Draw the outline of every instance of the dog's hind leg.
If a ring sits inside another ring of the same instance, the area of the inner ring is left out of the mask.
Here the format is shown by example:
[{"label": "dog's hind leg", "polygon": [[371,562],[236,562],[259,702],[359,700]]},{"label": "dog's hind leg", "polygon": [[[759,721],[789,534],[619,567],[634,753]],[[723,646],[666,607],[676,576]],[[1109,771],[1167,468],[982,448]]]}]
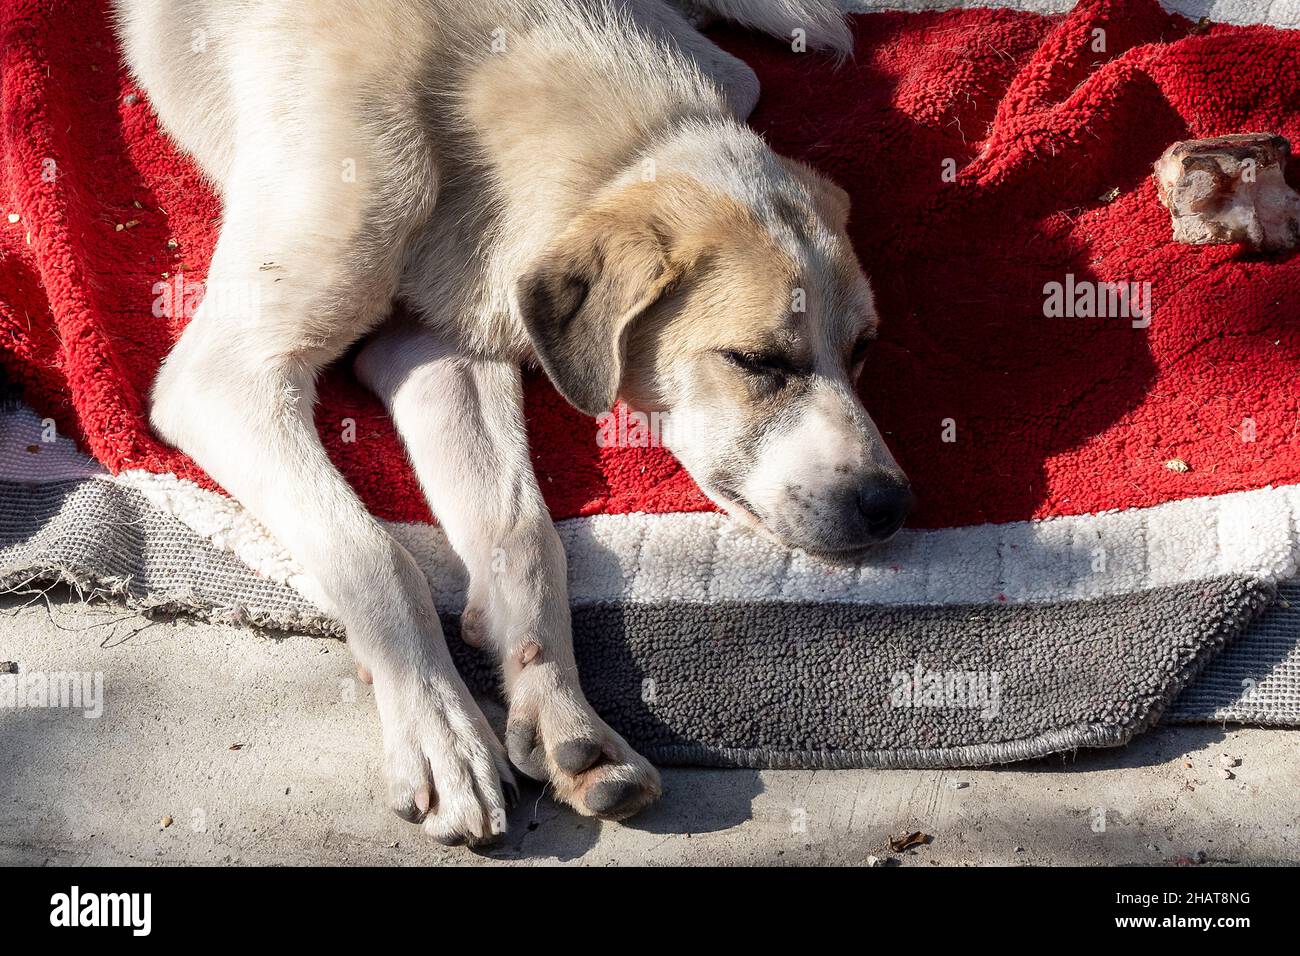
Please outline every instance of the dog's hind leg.
[{"label": "dog's hind leg", "polygon": [[666,31],[696,61],[704,73],[714,79],[720,86],[734,115],[741,120],[747,120],[757,104],[761,91],[759,79],[751,67],[742,60],[726,52],[697,30],[704,25],[698,16],[693,20],[684,18],[682,4],[668,4],[646,8],[647,15],[654,18],[656,28]]},{"label": "dog's hind leg", "polygon": [[[424,576],[413,560],[376,522],[325,455],[312,420],[317,371],[384,318],[394,289],[407,234],[432,201],[435,173],[431,157],[422,168],[406,168],[387,158],[374,131],[350,124],[331,103],[300,103],[306,122],[246,129],[246,152],[237,157],[224,192],[223,226],[209,272],[206,297],[167,359],[154,386],[151,419],[158,434],[187,453],[250,511],[297,560],[337,611],[358,664],[372,675],[383,733],[390,800],[394,810],[442,842],[481,841],[505,828],[503,785],[514,786],[506,755],[452,663]],[[407,192],[391,195],[395,183]]]},{"label": "dog's hind leg", "polygon": [[470,573],[470,596],[461,629],[471,643],[491,643],[501,660],[508,703],[507,749],[514,764],[527,775],[550,783],[556,796],[581,813],[611,819],[626,818],[659,797],[659,773],[594,712],[581,691],[573,650],[564,550],[546,508],[532,468],[523,416],[521,374],[516,363],[469,358],[419,323],[408,321],[386,325],[366,346],[357,359],[358,375],[388,405],[432,508]]},{"label": "dog's hind leg", "polygon": [[716,19],[755,29],[794,43],[801,35],[809,48],[832,51],[842,58],[852,53],[853,37],[846,23],[843,10],[838,0],[674,0],[674,4],[699,27],[707,26],[709,22]]}]

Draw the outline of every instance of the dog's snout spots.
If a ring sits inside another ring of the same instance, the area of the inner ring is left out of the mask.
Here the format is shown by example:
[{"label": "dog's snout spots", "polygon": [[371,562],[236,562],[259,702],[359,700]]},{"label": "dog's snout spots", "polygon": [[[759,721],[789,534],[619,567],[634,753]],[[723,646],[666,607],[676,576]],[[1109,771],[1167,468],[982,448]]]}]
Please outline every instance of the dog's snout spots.
[{"label": "dog's snout spots", "polygon": [[812,512],[815,506],[815,500],[812,494],[804,490],[804,486],[800,483],[786,483],[785,492],[787,498],[796,508],[805,513]]},{"label": "dog's snout spots", "polygon": [[[902,473],[891,470],[871,470],[864,474],[860,469],[849,467],[847,480],[834,481],[821,488],[811,489],[797,482],[786,482],[782,487],[783,494],[779,507],[769,514],[769,520],[774,517],[783,541],[816,553],[830,554],[852,552],[890,539],[903,525],[914,505],[914,497],[910,484]],[[845,475],[837,465],[826,470]]]}]

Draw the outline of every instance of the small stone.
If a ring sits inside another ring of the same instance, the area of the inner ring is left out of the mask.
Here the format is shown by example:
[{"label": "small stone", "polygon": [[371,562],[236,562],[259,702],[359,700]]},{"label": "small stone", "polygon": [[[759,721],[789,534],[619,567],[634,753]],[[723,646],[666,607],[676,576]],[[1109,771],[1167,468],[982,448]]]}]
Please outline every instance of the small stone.
[{"label": "small stone", "polygon": [[19,667],[17,662],[13,661],[0,661],[0,674],[8,675],[19,673]]},{"label": "small stone", "polygon": [[1232,756],[1226,753],[1220,753],[1217,759],[1219,767],[1227,769],[1236,767],[1240,765],[1240,759]]},{"label": "small stone", "polygon": [[1158,160],[1153,173],[1160,201],[1171,212],[1173,241],[1190,244],[1241,243],[1257,251],[1276,252],[1291,249],[1300,243],[1300,196],[1287,183],[1284,173],[1292,152],[1287,138],[1269,133],[1247,133],[1173,143]]},{"label": "small stone", "polygon": [[7,217],[9,224],[15,224],[19,222],[21,218],[20,214],[16,213],[10,213]]},{"label": "small stone", "polygon": [[175,250],[178,246],[178,241],[173,238],[169,238],[166,243],[168,250]]},{"label": "small stone", "polygon": [[865,862],[868,867],[880,867],[884,865],[882,859],[874,855],[871,855],[867,857]]},{"label": "small stone", "polygon": [[1175,458],[1169,460],[1164,463],[1164,467],[1171,472],[1180,473],[1186,473],[1191,471],[1191,466],[1185,461],[1179,458]]},{"label": "small stone", "polygon": [[959,790],[966,789],[970,787],[970,783],[966,781],[954,781],[952,784],[953,789]]},{"label": "small stone", "polygon": [[166,815],[161,820],[159,826],[159,830],[164,830],[173,825],[173,819],[170,815]]},{"label": "small stone", "polygon": [[1231,770],[1221,766],[1218,771],[1220,777],[1225,780],[1231,780],[1235,778],[1235,774]]}]

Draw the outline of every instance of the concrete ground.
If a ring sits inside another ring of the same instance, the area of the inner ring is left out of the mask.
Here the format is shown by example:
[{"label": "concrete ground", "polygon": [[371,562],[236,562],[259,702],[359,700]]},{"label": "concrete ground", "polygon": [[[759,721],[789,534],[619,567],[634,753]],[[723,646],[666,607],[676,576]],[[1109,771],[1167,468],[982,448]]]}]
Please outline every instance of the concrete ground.
[{"label": "concrete ground", "polygon": [[[0,864],[589,864],[864,864],[874,857],[884,865],[1057,864],[1272,864],[1300,862],[1297,785],[1300,780],[1300,731],[1207,727],[1158,729],[1119,750],[1083,752],[1000,769],[949,771],[771,771],[667,769],[662,803],[623,826],[579,818],[530,786],[513,812],[505,842],[484,854],[434,845],[385,809],[379,762],[379,732],[369,688],[356,681],[349,653],[338,641],[174,620],[150,621],[115,606],[88,606],[29,596],[0,598],[0,662],[15,661],[22,673],[102,672],[104,712],[95,720],[70,709],[0,709]],[[920,830],[930,842],[899,854],[887,848],[889,836]],[[1240,762],[1228,778],[1219,771],[1223,753]]]}]

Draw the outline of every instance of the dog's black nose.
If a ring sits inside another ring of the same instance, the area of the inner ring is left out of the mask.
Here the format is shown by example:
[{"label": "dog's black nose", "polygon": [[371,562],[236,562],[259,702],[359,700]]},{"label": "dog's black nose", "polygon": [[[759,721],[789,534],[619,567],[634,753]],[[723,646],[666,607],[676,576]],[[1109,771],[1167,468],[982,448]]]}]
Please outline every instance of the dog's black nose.
[{"label": "dog's black nose", "polygon": [[909,483],[892,475],[870,479],[860,487],[858,498],[858,506],[867,536],[873,541],[883,541],[893,536],[902,526],[913,506],[915,499]]}]

